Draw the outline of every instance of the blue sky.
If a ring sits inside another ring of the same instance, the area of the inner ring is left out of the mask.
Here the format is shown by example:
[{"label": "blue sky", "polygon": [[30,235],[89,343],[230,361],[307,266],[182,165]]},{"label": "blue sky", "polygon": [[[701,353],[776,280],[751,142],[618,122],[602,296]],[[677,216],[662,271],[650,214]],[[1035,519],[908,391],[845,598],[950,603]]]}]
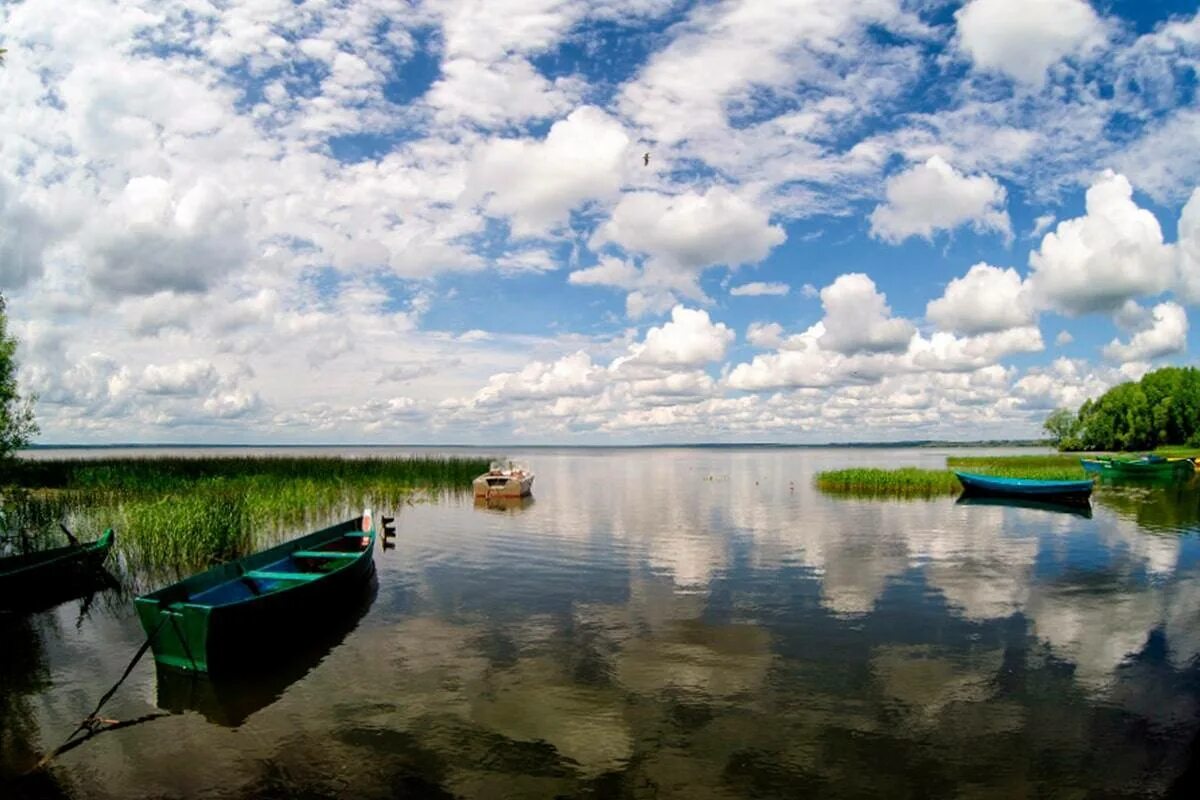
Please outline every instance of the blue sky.
[{"label": "blue sky", "polygon": [[1200,21],[1195,3],[1062,0],[903,0],[686,3],[669,0],[479,0],[221,3],[29,0],[0,6],[0,45],[9,49],[0,88],[8,114],[0,146],[0,281],[21,346],[22,382],[37,394],[44,441],[627,443],[698,441],[817,441],[1036,436],[1043,417],[1162,364],[1191,363],[1198,341],[1189,319],[1200,297],[1200,113],[1197,91]]}]

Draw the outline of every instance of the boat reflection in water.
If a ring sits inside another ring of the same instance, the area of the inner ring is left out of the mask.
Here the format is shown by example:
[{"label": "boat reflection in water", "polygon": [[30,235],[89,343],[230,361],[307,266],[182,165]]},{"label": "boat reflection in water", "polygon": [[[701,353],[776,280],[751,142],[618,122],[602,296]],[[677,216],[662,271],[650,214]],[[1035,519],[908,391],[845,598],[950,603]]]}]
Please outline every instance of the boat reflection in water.
[{"label": "boat reflection in water", "polygon": [[1092,509],[1090,503],[1065,503],[1048,500],[1039,500],[1022,498],[964,494],[958,498],[957,505],[988,506],[999,506],[1030,509],[1066,514],[1092,519]]},{"label": "boat reflection in water", "polygon": [[259,653],[239,671],[214,675],[186,672],[157,663],[157,704],[160,709],[174,713],[196,710],[210,722],[227,727],[238,727],[254,714],[278,701],[289,687],[303,678],[316,667],[356,629],[373,604],[378,593],[378,580],[374,576],[363,588],[361,596],[347,606],[343,617],[333,624],[320,627],[320,632],[297,641],[293,647],[274,647],[268,652]]},{"label": "boat reflection in water", "polygon": [[490,497],[476,496],[474,500],[474,508],[479,509],[504,512],[518,512],[528,508],[534,504],[535,500],[531,495],[516,497],[494,496]]}]

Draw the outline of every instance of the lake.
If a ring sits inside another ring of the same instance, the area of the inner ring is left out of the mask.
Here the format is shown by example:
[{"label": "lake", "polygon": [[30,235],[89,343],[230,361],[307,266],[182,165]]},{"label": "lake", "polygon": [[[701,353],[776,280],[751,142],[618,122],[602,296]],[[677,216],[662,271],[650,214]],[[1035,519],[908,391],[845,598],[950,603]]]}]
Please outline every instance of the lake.
[{"label": "lake", "polygon": [[[511,451],[537,473],[533,500],[507,507],[479,507],[466,495],[399,507],[395,549],[376,551],[377,582],[352,616],[287,662],[233,684],[194,681],[158,671],[147,655],[104,710],[107,717],[142,722],[102,734],[59,757],[47,772],[12,789],[34,796],[83,798],[192,797],[732,798],[739,797],[1101,797],[1192,796],[1200,746],[1200,491],[1196,485],[1097,490],[1091,517],[1045,509],[956,503],[955,499],[892,501],[826,498],[811,486],[815,471],[848,466],[942,466],[949,451],[933,449],[638,448]],[[114,589],[0,626],[0,778],[10,779],[60,742],[118,677],[144,638],[127,591]],[[408,451],[345,449],[345,453],[383,455]],[[328,522],[358,510],[327,509]]]}]

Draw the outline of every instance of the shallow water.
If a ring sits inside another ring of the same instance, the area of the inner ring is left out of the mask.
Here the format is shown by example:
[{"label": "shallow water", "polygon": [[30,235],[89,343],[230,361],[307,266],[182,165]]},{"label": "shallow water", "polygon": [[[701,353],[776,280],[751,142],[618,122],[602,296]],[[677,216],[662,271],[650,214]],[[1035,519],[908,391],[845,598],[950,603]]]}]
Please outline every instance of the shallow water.
[{"label": "shallow water", "polygon": [[[556,797],[872,797],[1155,796],[1189,790],[1191,758],[1200,752],[1200,491],[1196,486],[1099,490],[1091,518],[1043,509],[933,501],[846,500],[821,496],[811,485],[816,470],[867,464],[941,466],[947,451],[838,449],[638,449],[630,450],[534,450],[518,455],[537,472],[533,502],[493,510],[458,497],[399,508],[397,547],[376,553],[377,584],[343,625],[280,666],[234,684],[199,684],[159,674],[147,657],[104,711],[125,721],[163,710],[171,713],[96,737],[57,759],[49,772],[15,790],[49,797]],[[129,596],[109,589],[81,613],[81,601],[5,624],[0,656],[0,775],[12,776],[60,742],[116,678],[143,639]]]}]

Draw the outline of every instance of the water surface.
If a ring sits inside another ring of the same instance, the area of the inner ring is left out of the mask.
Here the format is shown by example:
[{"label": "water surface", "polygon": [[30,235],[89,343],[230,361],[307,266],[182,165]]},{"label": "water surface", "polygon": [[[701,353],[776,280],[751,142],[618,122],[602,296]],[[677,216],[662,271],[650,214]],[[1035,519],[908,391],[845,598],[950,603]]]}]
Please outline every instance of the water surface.
[{"label": "water surface", "polygon": [[[537,473],[534,501],[493,509],[454,497],[399,508],[397,546],[377,553],[377,581],[342,628],[322,634],[302,652],[250,679],[215,686],[160,674],[147,657],[105,710],[122,721],[166,710],[167,715],[97,737],[64,755],[26,792],[67,797],[645,797],[1145,797],[1185,791],[1200,724],[1200,493],[1195,486],[1098,491],[1092,518],[1042,509],[932,501],[849,500],[824,497],[811,487],[815,470],[862,465],[942,466],[946,451],[834,449],[592,449],[516,452]],[[129,597],[116,589],[5,624],[0,650],[0,775],[11,776],[57,745],[117,677],[143,638]]]}]

